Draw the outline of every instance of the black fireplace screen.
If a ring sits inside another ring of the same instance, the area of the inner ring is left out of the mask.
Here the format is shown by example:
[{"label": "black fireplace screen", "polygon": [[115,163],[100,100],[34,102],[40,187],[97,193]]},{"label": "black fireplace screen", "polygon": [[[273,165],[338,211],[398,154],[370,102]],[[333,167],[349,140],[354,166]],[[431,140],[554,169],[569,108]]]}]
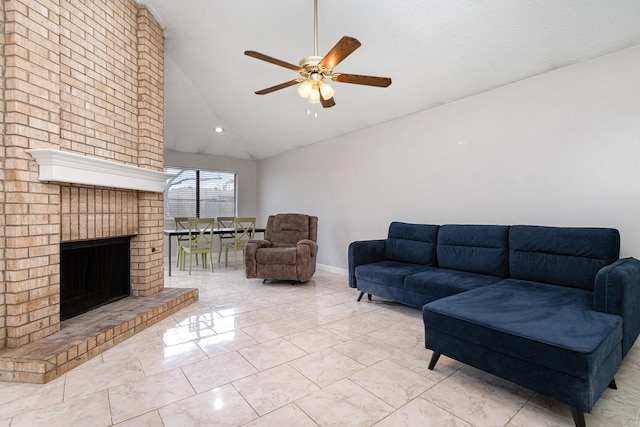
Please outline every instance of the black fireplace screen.
[{"label": "black fireplace screen", "polygon": [[101,306],[123,298],[130,295],[130,237],[116,238],[66,243],[61,243],[61,255],[60,316],[61,320],[65,320]]}]

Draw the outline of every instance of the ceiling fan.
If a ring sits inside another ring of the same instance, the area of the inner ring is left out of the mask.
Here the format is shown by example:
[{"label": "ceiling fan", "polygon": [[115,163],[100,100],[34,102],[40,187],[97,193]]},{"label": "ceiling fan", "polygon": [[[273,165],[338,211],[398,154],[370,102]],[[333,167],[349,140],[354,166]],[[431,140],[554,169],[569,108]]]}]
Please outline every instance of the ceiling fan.
[{"label": "ceiling fan", "polygon": [[263,54],[255,51],[244,51],[245,55],[293,70],[299,73],[302,77],[254,92],[258,95],[263,95],[298,84],[300,84],[297,92],[311,103],[321,103],[325,109],[335,105],[333,88],[325,82],[325,79],[343,83],[347,83],[381,87],[387,87],[392,83],[391,78],[339,73],[334,73],[334,68],[362,44],[356,39],[345,35],[324,57],[318,56],[318,33],[317,0],[314,0],[314,55],[302,58],[297,66]]}]

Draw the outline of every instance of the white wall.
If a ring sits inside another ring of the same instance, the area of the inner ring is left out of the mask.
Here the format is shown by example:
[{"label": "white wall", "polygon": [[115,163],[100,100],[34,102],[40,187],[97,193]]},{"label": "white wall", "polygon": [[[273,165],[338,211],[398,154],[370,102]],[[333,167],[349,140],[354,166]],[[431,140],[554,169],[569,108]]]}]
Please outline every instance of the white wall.
[{"label": "white wall", "polygon": [[347,248],[350,241],[373,238],[385,238],[390,220],[436,224],[453,223],[518,224],[615,227],[620,230],[622,242],[621,255],[640,257],[640,45],[612,54],[560,69],[458,101],[258,162],[259,217],[280,212],[303,212],[319,216],[319,263],[339,268],[347,268]]}]

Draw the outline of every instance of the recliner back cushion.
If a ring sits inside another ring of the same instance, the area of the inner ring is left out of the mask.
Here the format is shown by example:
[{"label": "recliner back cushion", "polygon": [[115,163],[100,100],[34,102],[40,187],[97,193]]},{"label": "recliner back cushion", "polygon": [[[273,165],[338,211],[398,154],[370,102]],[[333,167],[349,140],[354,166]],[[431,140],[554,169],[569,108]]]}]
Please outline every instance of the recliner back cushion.
[{"label": "recliner back cushion", "polygon": [[512,278],[548,283],[585,289],[593,290],[595,277],[599,269],[616,261],[619,257],[620,238],[618,230],[607,228],[580,228],[532,226],[520,225],[511,227],[509,232],[510,262],[510,274]]},{"label": "recliner back cushion", "polygon": [[316,240],[316,236],[311,234],[317,230],[311,228],[313,220],[317,222],[317,218],[304,214],[287,213],[269,216],[265,234],[265,240],[271,241],[274,247],[286,247],[295,246],[299,240],[307,239]]},{"label": "recliner back cushion", "polygon": [[289,231],[299,231],[308,234],[309,230],[309,216],[302,214],[276,214],[274,222],[274,229],[276,232]]},{"label": "recliner back cushion", "polygon": [[441,225],[438,233],[437,254],[438,266],[442,268],[496,276],[505,278],[509,277],[508,244],[509,227],[501,225]]},{"label": "recliner back cushion", "polygon": [[398,222],[392,222],[389,227],[388,237],[386,241],[385,250],[385,255],[387,259],[417,264],[432,266],[436,265],[436,244],[438,225],[417,224],[413,224]]}]

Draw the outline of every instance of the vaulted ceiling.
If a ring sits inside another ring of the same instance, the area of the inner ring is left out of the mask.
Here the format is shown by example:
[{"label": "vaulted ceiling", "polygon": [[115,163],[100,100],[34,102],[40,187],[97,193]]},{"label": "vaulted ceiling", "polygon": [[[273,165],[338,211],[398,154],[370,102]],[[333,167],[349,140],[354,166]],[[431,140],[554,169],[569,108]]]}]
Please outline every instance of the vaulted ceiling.
[{"label": "vaulted ceiling", "polygon": [[[344,34],[358,39],[363,45],[336,67],[336,72],[391,77],[394,82],[386,88],[332,82],[336,106],[325,109],[300,97],[295,85],[266,95],[254,95],[255,91],[301,77],[294,71],[246,56],[244,50],[254,50],[295,65],[303,58],[314,53],[314,0],[138,0],[147,6],[165,29],[165,148],[177,151],[251,159],[260,159],[361,129],[466,97],[574,63],[640,44],[640,0],[541,0],[537,1],[405,0],[398,2],[378,0],[318,0],[318,55],[324,56]],[[215,126],[223,128],[223,133],[214,132]]]}]

